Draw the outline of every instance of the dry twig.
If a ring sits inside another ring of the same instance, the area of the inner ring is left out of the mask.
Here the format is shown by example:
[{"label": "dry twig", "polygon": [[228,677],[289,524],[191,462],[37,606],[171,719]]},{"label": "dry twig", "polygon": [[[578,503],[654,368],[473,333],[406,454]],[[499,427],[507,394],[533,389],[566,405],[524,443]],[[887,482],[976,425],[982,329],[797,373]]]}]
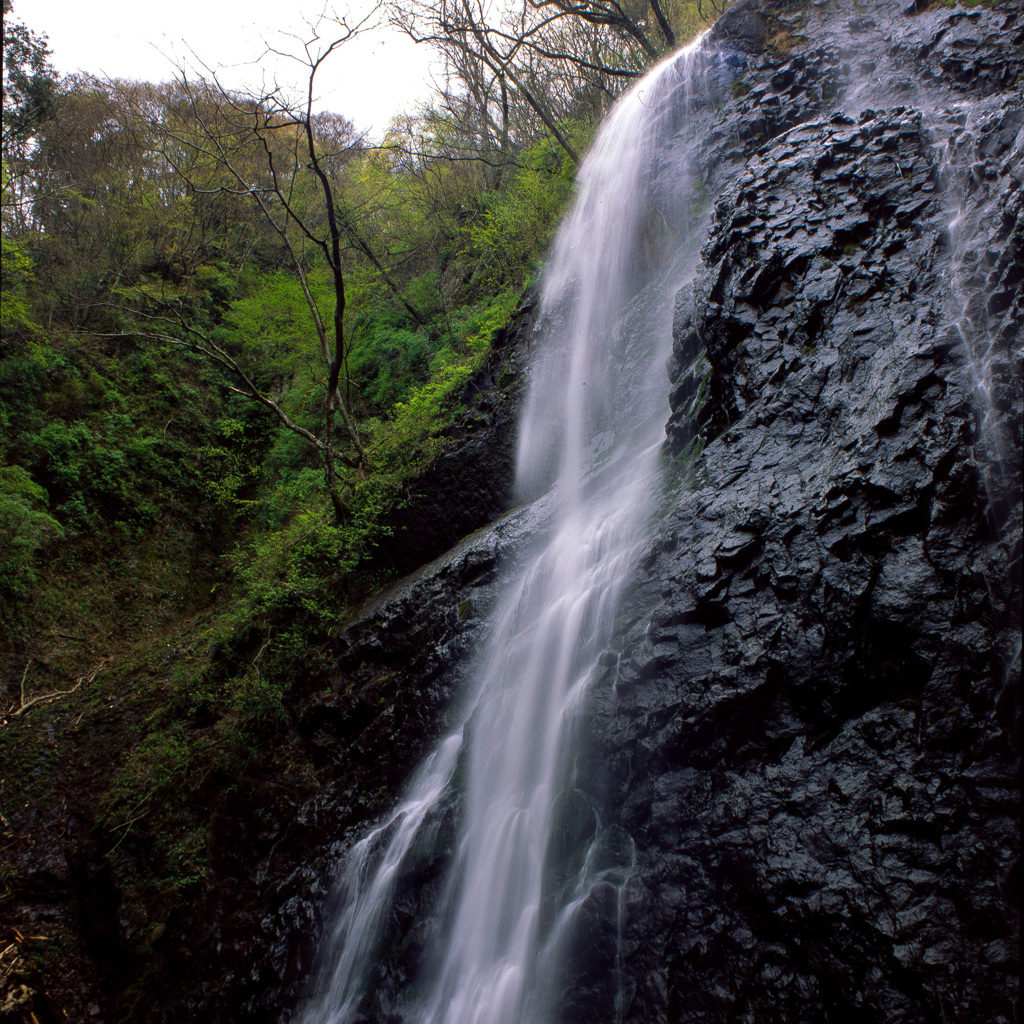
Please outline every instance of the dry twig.
[{"label": "dry twig", "polygon": [[69,689],[38,696],[25,702],[24,689],[24,680],[29,666],[27,665],[22,678],[20,707],[11,714],[11,718],[19,717],[35,706],[69,695],[80,689],[82,685],[91,683],[109,659],[105,657],[88,676],[80,676],[75,685]]}]

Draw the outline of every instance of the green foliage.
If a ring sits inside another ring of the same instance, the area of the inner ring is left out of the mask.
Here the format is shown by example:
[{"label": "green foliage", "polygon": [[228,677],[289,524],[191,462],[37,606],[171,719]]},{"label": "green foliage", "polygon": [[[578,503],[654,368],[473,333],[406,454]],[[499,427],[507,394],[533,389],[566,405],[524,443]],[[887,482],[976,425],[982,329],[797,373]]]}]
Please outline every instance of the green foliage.
[{"label": "green foliage", "polygon": [[380,421],[371,427],[373,454],[384,466],[408,469],[427,461],[440,448],[439,433],[452,419],[456,409],[454,404],[474,369],[473,359],[459,359],[453,355],[441,365],[428,382],[413,392],[406,402],[396,403],[392,420]]},{"label": "green foliage", "polygon": [[25,244],[3,236],[0,240],[0,293],[2,297],[0,304],[0,338],[9,339],[15,336],[27,337],[37,333],[40,329],[34,318],[28,294],[28,289],[34,278],[33,262]]},{"label": "green foliage", "polygon": [[729,6],[730,0],[680,0],[676,2],[668,4],[667,9],[678,43],[683,45],[710,27]]},{"label": "green foliage", "polygon": [[23,468],[15,466],[0,466],[0,612],[4,606],[27,597],[33,592],[39,581],[39,556],[52,542],[61,538],[64,531],[58,522],[46,511],[48,500],[45,490],[34,482]]},{"label": "green foliage", "polygon": [[[100,86],[71,82],[60,117],[39,134],[40,230],[4,233],[2,346],[0,350],[0,613],[16,627],[0,631],[0,667],[15,681],[31,655],[34,692],[63,691],[95,670],[95,651],[112,651],[115,663],[64,703],[83,724],[69,745],[105,765],[96,825],[108,838],[105,855],[125,881],[126,900],[192,899],[204,881],[208,822],[220,804],[244,797],[249,782],[281,759],[276,745],[297,742],[296,722],[330,655],[330,636],[355,606],[384,581],[373,557],[414,480],[444,450],[470,380],[488,357],[494,332],[506,325],[569,197],[573,169],[558,146],[544,140],[511,155],[522,167],[495,174],[461,160],[409,163],[387,153],[357,153],[336,167],[338,210],[349,219],[351,245],[345,254],[347,361],[342,382],[370,459],[356,466],[339,416],[335,428],[340,516],[326,494],[322,454],[249,395],[226,367],[167,337],[177,315],[211,339],[299,426],[323,438],[327,371],[310,308],[279,241],[238,197],[219,193],[219,169],[197,163],[195,173],[209,189],[185,189],[146,163],[147,126],[133,122],[126,96],[133,90],[151,109],[172,110],[170,88],[123,83]],[[310,245],[301,257],[332,346],[334,284]],[[25,802],[41,799],[49,776],[24,772]],[[171,310],[156,331],[146,312]],[[566,125],[579,146],[587,126]],[[311,216],[324,216],[305,195]]]},{"label": "green foliage", "polygon": [[695,178],[692,185],[692,194],[690,202],[690,209],[691,217],[699,217],[706,213],[710,208],[710,197],[703,179]]},{"label": "green foliage", "polygon": [[426,331],[410,329],[406,317],[388,310],[381,316],[363,321],[363,329],[356,334],[357,344],[350,357],[349,367],[361,401],[372,411],[385,412],[406,396],[419,380],[423,378],[437,349],[438,339],[429,335]]},{"label": "green foliage", "polygon": [[428,320],[443,311],[443,300],[440,289],[440,274],[438,270],[432,269],[411,279],[404,288],[404,298],[423,318]]},{"label": "green foliage", "polygon": [[478,260],[475,280],[482,286],[501,287],[523,282],[546,251],[558,218],[571,194],[575,168],[565,153],[550,139],[545,139],[525,153],[509,187],[503,191],[491,193],[485,197],[485,214],[472,229],[471,238]]},{"label": "green foliage", "polygon": [[431,377],[404,400],[395,404],[391,418],[373,420],[368,427],[369,445],[373,458],[392,476],[402,479],[424,467],[443,447],[442,433],[459,412],[458,399],[472,374],[486,357],[494,331],[508,321],[517,299],[516,292],[502,292],[496,299],[465,310],[456,325],[457,331],[452,344],[439,351],[431,362]]},{"label": "green foliage", "polygon": [[219,417],[213,424],[213,439],[198,449],[198,475],[202,493],[214,508],[233,517],[241,514],[250,507],[252,494],[258,487],[263,470],[262,461],[268,444],[273,436],[264,417],[253,415],[254,411],[250,405],[237,406],[228,414]]},{"label": "green foliage", "polygon": [[[218,293],[225,308],[220,338],[233,350],[245,354],[249,365],[259,369],[263,381],[280,387],[310,367],[318,357],[320,348],[312,316],[298,280],[293,274],[275,271],[260,275],[249,283],[246,293],[228,302],[230,291],[221,280]],[[310,289],[321,310],[329,310],[333,297],[333,288],[327,272],[323,269],[307,276]],[[329,311],[324,320],[330,321]]]},{"label": "green foliage", "polygon": [[48,60],[50,53],[45,35],[39,36],[13,18],[13,0],[3,0],[3,30],[2,35],[3,57],[3,154],[5,164],[13,154],[21,150],[40,124],[53,114],[56,91],[56,76]]},{"label": "green foliage", "polygon": [[962,6],[968,9],[979,7],[989,8],[998,6],[1001,0],[930,0],[932,1],[920,10],[927,11],[943,8],[953,8],[957,6]]},{"label": "green foliage", "polygon": [[324,577],[353,569],[363,551],[366,528],[362,523],[339,525],[333,521],[329,505],[324,498],[322,478],[318,470],[307,469],[280,483],[270,496],[268,514],[276,520],[275,528],[259,535],[239,550],[233,560],[236,573],[252,614],[264,617],[282,610],[300,611],[320,622],[330,618],[330,596],[323,592]]},{"label": "green foliage", "polygon": [[55,510],[69,527],[76,530],[99,530],[104,525],[129,536],[136,536],[159,515],[160,510],[154,499],[153,489],[162,483],[173,487],[182,483],[178,468],[161,437],[146,429],[139,429],[130,415],[112,410],[94,426],[80,420],[70,422],[58,421],[47,424],[29,444],[33,463],[57,504]]}]

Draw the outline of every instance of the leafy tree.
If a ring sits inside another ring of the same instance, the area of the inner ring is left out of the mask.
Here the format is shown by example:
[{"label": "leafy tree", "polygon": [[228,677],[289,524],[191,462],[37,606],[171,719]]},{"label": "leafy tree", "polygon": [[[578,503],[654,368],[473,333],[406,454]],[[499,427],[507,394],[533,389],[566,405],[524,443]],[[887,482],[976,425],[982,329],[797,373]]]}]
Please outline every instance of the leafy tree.
[{"label": "leafy tree", "polygon": [[[198,132],[191,134],[160,125],[161,134],[169,144],[161,152],[195,195],[244,196],[252,202],[283,245],[310,312],[325,375],[322,431],[311,430],[294,421],[281,406],[214,337],[196,327],[178,305],[165,308],[156,320],[178,331],[189,347],[242,383],[231,388],[269,409],[285,427],[308,443],[322,463],[327,492],[339,523],[347,521],[351,512],[341,497],[337,459],[357,469],[369,462],[342,380],[347,358],[345,319],[347,299],[343,253],[354,234],[337,201],[331,171],[350,144],[350,137],[336,119],[326,119],[327,132],[320,131],[323,120],[313,112],[316,77],[325,62],[362,28],[362,23],[351,28],[343,19],[318,21],[298,58],[306,70],[305,97],[291,104],[277,87],[260,96],[244,96],[228,92],[216,83],[194,83],[183,73],[178,83]],[[333,313],[325,318],[308,282],[311,257],[327,268],[333,287]],[[196,173],[196,167],[209,165],[226,174],[229,182],[204,183]],[[352,453],[340,453],[335,437],[335,414],[340,414]],[[255,179],[242,160],[255,147],[260,154],[262,171]],[[187,162],[175,163],[174,146],[186,155]],[[333,38],[320,34],[329,25],[338,30]],[[215,122],[207,113],[211,104],[220,116]],[[336,145],[323,147],[324,137]]]},{"label": "leafy tree", "polygon": [[44,36],[37,35],[13,18],[13,0],[3,0],[3,21],[2,130],[0,134],[0,150],[3,166],[3,217],[5,230],[10,222],[17,225],[22,215],[26,197],[24,184],[25,162],[32,138],[38,130],[54,113],[58,91],[56,75],[48,61],[50,53]]},{"label": "leafy tree", "polygon": [[[58,316],[79,328],[112,329],[111,306],[123,302],[125,291],[145,285],[147,277],[175,286],[191,279],[202,265],[241,263],[266,240],[253,222],[246,199],[219,188],[234,181],[209,159],[195,160],[195,149],[182,146],[168,158],[157,130],[167,125],[183,138],[198,136],[200,129],[178,87],[77,77],[65,79],[57,116],[40,129],[31,158],[32,201],[22,234],[30,241],[38,272],[48,294],[48,322]],[[194,187],[177,170],[184,166]],[[249,173],[255,153],[242,166]]]},{"label": "leafy tree", "polygon": [[64,535],[59,523],[46,512],[47,496],[43,488],[34,483],[24,468],[0,465],[0,613],[8,602],[23,598],[31,593],[38,580],[37,554],[51,542]]},{"label": "leafy tree", "polygon": [[39,36],[13,18],[13,0],[3,0],[3,136],[5,153],[13,145],[21,145],[31,136],[38,125],[52,114],[56,90],[56,76],[48,60],[50,53],[45,35]]}]

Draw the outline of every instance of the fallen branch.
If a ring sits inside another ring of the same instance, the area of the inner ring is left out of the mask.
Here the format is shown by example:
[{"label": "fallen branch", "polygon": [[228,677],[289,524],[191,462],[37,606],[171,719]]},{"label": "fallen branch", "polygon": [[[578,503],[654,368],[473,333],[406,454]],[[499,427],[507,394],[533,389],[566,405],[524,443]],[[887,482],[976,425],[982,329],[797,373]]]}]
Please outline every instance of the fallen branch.
[{"label": "fallen branch", "polygon": [[26,702],[23,700],[21,705],[17,710],[12,713],[10,717],[16,718],[24,714],[33,707],[75,692],[81,687],[82,680],[80,679],[75,686],[68,690],[55,692],[33,698]]},{"label": "fallen branch", "polygon": [[260,648],[257,654],[251,663],[251,666],[255,667],[257,663],[262,655],[264,651],[271,641],[273,637],[268,637],[264,644]]},{"label": "fallen branch", "polygon": [[28,664],[23,674],[21,690],[21,703],[19,708],[10,715],[11,718],[16,718],[24,714],[33,707],[71,694],[80,689],[82,685],[91,683],[99,672],[105,665],[109,659],[104,658],[88,677],[81,676],[73,687],[64,691],[58,691],[33,698],[26,702],[24,698],[24,680],[28,670]]},{"label": "fallen branch", "polygon": [[24,696],[25,692],[24,685],[28,670],[32,662],[31,657],[26,664],[21,680],[20,687],[20,706],[24,708],[25,702]]}]

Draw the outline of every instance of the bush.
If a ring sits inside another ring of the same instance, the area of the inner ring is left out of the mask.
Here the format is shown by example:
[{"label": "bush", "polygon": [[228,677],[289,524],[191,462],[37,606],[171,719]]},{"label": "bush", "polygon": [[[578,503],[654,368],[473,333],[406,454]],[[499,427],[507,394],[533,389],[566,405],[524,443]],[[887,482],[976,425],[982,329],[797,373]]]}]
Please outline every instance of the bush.
[{"label": "bush", "polygon": [[526,152],[510,186],[505,191],[489,193],[486,200],[486,212],[471,231],[472,245],[477,259],[476,286],[494,288],[521,287],[546,252],[559,217],[572,194],[575,167],[565,153],[550,139],[545,139]]},{"label": "bush", "polygon": [[32,480],[25,470],[16,466],[0,466],[0,605],[13,604],[29,596],[37,586],[39,574],[39,556],[49,544],[63,536],[63,530],[59,523],[44,510],[48,504],[46,492]]}]

